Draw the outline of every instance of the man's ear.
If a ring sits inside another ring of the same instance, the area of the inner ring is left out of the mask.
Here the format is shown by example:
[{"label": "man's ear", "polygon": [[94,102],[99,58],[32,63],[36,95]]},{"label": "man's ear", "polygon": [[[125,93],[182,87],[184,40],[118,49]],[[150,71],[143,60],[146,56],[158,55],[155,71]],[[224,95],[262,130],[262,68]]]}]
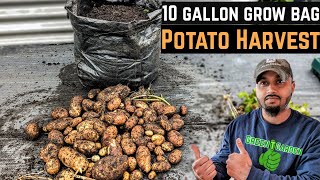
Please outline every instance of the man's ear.
[{"label": "man's ear", "polygon": [[292,92],[294,92],[295,88],[295,82],[296,81],[292,80],[291,89],[292,87]]}]

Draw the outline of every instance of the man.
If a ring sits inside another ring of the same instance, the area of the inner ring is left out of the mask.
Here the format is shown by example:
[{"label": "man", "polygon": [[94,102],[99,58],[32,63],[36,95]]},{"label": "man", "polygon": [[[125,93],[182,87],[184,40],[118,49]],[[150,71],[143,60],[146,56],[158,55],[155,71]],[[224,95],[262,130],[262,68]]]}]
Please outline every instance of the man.
[{"label": "man", "polygon": [[285,59],[267,59],[260,62],[257,66],[254,73],[254,77],[256,81],[256,95],[260,108],[249,113],[238,117],[230,123],[226,130],[220,149],[217,154],[210,159],[205,156],[201,157],[198,148],[194,145],[191,146],[196,158],[192,166],[193,172],[198,179],[228,179],[232,177],[237,180],[253,179],[257,180],[264,179],[320,179],[320,122],[303,115],[296,111],[289,108],[288,104],[295,89],[295,84],[290,65]]}]

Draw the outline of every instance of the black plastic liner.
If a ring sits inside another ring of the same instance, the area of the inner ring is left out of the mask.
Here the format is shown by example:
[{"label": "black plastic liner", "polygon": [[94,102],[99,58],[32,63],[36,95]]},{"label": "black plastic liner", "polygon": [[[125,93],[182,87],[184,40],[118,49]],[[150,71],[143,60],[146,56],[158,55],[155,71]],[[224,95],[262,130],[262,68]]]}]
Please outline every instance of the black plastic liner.
[{"label": "black plastic liner", "polygon": [[89,18],[82,15],[93,7],[93,3],[98,3],[90,0],[68,0],[65,7],[74,30],[74,54],[78,72],[78,76],[83,86],[90,87],[103,87],[120,83],[133,87],[150,84],[158,75],[160,48],[161,12],[161,7],[159,1],[136,1],[135,4],[150,10],[148,14],[149,19],[129,22],[130,23],[102,20]]}]

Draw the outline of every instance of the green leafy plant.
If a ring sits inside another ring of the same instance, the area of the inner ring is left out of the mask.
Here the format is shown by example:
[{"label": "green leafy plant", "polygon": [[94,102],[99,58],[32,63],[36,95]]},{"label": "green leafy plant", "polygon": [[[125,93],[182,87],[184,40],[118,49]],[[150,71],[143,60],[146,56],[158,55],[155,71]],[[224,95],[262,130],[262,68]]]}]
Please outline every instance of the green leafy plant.
[{"label": "green leafy plant", "polygon": [[[239,114],[242,114],[247,113],[255,109],[259,108],[259,104],[256,97],[256,92],[254,88],[251,93],[245,92],[239,92],[237,95],[242,101],[238,107],[236,108]],[[306,103],[302,104],[304,105],[294,104],[291,100],[289,103],[289,107],[307,116],[310,116],[310,112],[308,110],[308,104]]]}]

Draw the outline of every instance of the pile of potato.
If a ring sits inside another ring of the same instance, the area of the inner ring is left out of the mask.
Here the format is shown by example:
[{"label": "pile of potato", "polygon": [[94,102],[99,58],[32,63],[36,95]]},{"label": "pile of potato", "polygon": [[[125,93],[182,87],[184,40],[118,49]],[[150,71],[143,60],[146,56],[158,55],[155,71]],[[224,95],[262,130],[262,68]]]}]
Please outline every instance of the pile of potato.
[{"label": "pile of potato", "polygon": [[[155,179],[158,173],[169,171],[172,165],[179,163],[182,157],[182,151],[178,149],[184,142],[184,137],[178,132],[184,126],[184,121],[181,116],[187,115],[187,106],[181,106],[178,112],[175,106],[169,105],[161,101],[149,101],[134,99],[133,97],[141,92],[132,93],[129,87],[120,84],[115,86],[110,86],[103,90],[97,89],[90,90],[87,97],[76,96],[71,99],[69,110],[60,107],[54,108],[51,113],[53,120],[42,127],[43,131],[48,132],[48,137],[49,143],[41,149],[39,156],[45,163],[45,170],[52,175],[56,175],[54,179],[73,179],[75,174],[81,175],[98,180],[113,179],[130,179],[135,180],[142,179],[144,175],[151,179]],[[32,134],[34,130],[29,130]]]}]

